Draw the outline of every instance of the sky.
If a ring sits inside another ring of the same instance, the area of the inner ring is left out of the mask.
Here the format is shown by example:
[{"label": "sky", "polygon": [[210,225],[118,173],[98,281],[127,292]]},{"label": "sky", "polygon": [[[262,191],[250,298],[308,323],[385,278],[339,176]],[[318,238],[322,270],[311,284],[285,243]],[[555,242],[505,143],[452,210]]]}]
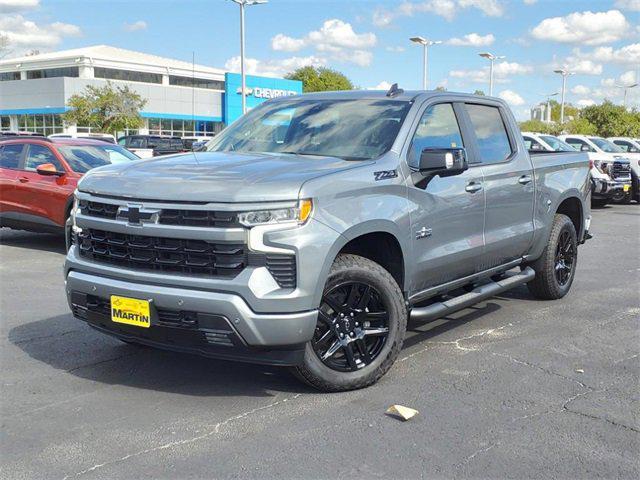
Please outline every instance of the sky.
[{"label": "sky", "polygon": [[[531,107],[561,89],[561,77],[552,70],[565,67],[575,73],[567,81],[567,101],[580,106],[599,103],[605,98],[622,104],[624,90],[615,85],[631,85],[640,80],[640,0],[269,0],[268,4],[246,8],[246,52],[248,72],[279,77],[303,65],[325,66],[344,72],[358,88],[388,88],[393,82],[406,89],[419,89],[422,84],[422,47],[410,42],[408,37],[419,36],[443,42],[429,49],[429,82],[431,89],[441,85],[451,91],[472,92],[477,89],[488,93],[488,61],[477,54],[487,51],[506,58],[496,61],[494,94],[508,101],[519,120],[528,118]],[[189,61],[195,56],[195,63],[239,71],[239,7],[229,0],[0,0],[0,34],[9,40],[9,56],[17,56],[34,49],[43,52],[103,44]],[[627,105],[640,107],[640,86],[628,90]]]}]

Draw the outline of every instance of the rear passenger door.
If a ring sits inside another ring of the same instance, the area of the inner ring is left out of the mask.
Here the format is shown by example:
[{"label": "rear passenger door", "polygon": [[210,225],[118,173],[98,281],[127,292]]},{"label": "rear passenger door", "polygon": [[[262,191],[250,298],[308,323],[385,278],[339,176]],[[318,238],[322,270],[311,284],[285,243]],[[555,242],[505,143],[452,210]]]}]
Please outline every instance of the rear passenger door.
[{"label": "rear passenger door", "polygon": [[17,190],[19,169],[22,159],[24,144],[8,144],[0,146],[0,213],[23,211],[23,208],[18,200]]},{"label": "rear passenger door", "polygon": [[528,251],[533,237],[533,221],[535,184],[532,166],[528,152],[519,147],[512,130],[508,128],[510,115],[500,104],[491,105],[467,103],[465,107],[475,136],[476,151],[482,166],[484,191],[486,201],[484,234],[485,240],[485,248],[482,263],[482,270],[503,264],[520,257]]}]

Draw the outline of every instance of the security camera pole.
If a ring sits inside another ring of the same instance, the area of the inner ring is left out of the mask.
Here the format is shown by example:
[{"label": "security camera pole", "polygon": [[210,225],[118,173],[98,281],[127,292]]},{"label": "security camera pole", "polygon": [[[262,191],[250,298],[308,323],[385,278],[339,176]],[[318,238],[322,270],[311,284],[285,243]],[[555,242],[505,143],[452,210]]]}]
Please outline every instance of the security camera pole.
[{"label": "security camera pole", "polygon": [[419,44],[423,46],[423,90],[428,90],[428,73],[427,69],[428,57],[428,47],[442,43],[442,41],[436,41],[428,40],[423,37],[411,37],[409,41]]},{"label": "security camera pole", "polygon": [[260,4],[266,4],[269,0],[231,0],[240,6],[240,49],[241,71],[241,85],[242,107],[242,114],[246,113],[246,89],[245,66],[245,47],[244,24],[244,12],[245,6],[250,6]]},{"label": "security camera pole", "polygon": [[564,124],[564,115],[565,101],[566,85],[566,81],[567,77],[575,74],[574,72],[570,72],[567,68],[560,69],[554,70],[554,74],[555,73],[562,75],[562,80],[561,101],[560,124]]},{"label": "security camera pole", "polygon": [[490,83],[489,88],[489,96],[493,96],[493,85],[494,81],[493,80],[494,64],[495,60],[498,60],[506,58],[505,56],[498,56],[488,52],[482,52],[484,53],[479,53],[479,57],[480,56],[489,60],[490,62],[490,68],[489,79]]}]

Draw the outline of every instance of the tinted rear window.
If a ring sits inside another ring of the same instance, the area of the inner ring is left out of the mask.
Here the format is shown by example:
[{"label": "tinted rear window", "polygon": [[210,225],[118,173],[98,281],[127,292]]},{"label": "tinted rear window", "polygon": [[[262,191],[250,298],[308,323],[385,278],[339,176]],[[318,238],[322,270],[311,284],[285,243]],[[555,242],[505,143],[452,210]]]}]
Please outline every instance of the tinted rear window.
[{"label": "tinted rear window", "polygon": [[19,165],[20,160],[23,148],[23,145],[19,144],[14,145],[10,145],[0,146],[0,168],[6,168],[17,169]]},{"label": "tinted rear window", "polygon": [[501,162],[505,160],[511,155],[512,151],[507,132],[499,108],[485,105],[467,104],[466,107],[470,117],[477,140],[480,156],[481,163],[492,163]]}]

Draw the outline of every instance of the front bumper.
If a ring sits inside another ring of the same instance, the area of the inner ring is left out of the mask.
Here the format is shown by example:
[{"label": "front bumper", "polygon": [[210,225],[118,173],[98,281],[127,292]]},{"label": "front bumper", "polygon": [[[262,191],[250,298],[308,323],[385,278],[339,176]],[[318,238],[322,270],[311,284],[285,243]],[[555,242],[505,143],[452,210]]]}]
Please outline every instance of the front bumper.
[{"label": "front bumper", "polygon": [[[68,274],[66,284],[68,302],[75,316],[101,331],[123,339],[146,344],[161,348],[219,358],[278,365],[295,365],[301,361],[305,343],[313,336],[317,318],[317,309],[295,313],[279,313],[259,314],[253,311],[240,296],[232,294],[134,283],[71,270]],[[147,300],[151,301],[151,327],[147,329],[111,322],[109,302],[111,295],[116,295]]]},{"label": "front bumper", "polygon": [[624,183],[603,179],[592,179],[592,199],[610,199],[617,194],[621,194],[624,188]]}]

